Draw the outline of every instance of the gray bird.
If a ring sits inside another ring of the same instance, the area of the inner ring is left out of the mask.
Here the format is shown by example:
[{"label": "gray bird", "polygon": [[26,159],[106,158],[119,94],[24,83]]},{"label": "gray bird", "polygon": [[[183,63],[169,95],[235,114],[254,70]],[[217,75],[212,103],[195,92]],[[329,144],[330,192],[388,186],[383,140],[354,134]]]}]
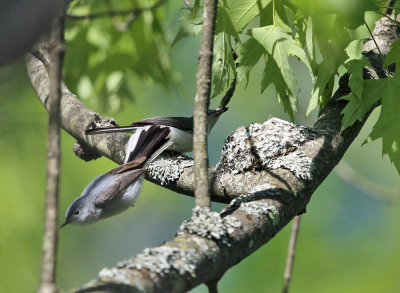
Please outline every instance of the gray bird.
[{"label": "gray bird", "polygon": [[86,224],[90,224],[122,212],[133,205],[137,199],[141,191],[144,174],[147,170],[148,164],[158,156],[163,151],[173,143],[168,137],[170,130],[169,128],[163,128],[158,125],[152,125],[138,132],[138,138],[134,148],[127,156],[126,163],[96,178],[85,188],[80,196],[74,200],[67,210],[65,217],[65,222],[60,226],[62,227],[68,224],[82,225]]},{"label": "gray bird", "polygon": [[[150,117],[133,123],[129,126],[100,128],[90,129],[85,132],[88,135],[119,132],[128,132],[137,133],[138,130],[144,129],[152,125],[159,125],[162,127],[166,127],[170,129],[169,137],[174,143],[168,148],[174,150],[181,152],[190,152],[193,148],[193,117]],[[210,132],[221,114],[229,109],[226,107],[222,109],[209,110],[208,115],[208,133]],[[127,145],[126,152],[127,153],[137,144],[136,140],[138,136],[132,136]]]}]

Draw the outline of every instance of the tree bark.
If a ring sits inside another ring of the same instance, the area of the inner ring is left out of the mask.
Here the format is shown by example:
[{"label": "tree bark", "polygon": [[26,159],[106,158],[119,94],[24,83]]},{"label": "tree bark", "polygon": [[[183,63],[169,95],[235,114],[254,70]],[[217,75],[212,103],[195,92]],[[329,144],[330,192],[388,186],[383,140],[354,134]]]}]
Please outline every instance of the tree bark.
[{"label": "tree bark", "polygon": [[214,36],[215,23],[217,11],[217,0],[206,0],[205,3],[203,17],[203,24],[201,44],[199,55],[199,65],[197,79],[197,93],[195,98],[194,117],[193,142],[194,168],[195,200],[196,206],[207,208],[211,208],[209,176],[208,172],[209,164],[207,138],[208,134],[207,129],[208,123],[207,119],[210,100],[211,86],[211,82]]},{"label": "tree bark", "polygon": [[58,195],[59,183],[60,161],[60,110],[61,92],[62,70],[62,64],[64,53],[64,16],[61,15],[54,21],[52,34],[48,44],[50,55],[49,82],[49,100],[48,98],[49,112],[48,141],[47,158],[47,173],[45,211],[45,228],[43,242],[43,250],[41,274],[40,284],[37,293],[57,293],[56,280],[57,247],[58,241],[58,222]]},{"label": "tree bark", "polygon": [[[329,102],[312,128],[303,127],[274,118],[260,124],[255,124],[237,129],[228,139],[223,148],[220,164],[210,169],[211,191],[212,200],[222,202],[231,202],[220,214],[195,207],[192,218],[182,224],[175,238],[157,248],[147,249],[135,257],[122,262],[113,268],[102,270],[97,279],[78,289],[74,292],[184,292],[200,284],[214,279],[252,253],[267,242],[298,214],[304,210],[313,193],[338,163],[361,129],[368,115],[363,120],[341,132],[341,115],[345,102],[337,99],[350,91],[345,82],[341,84],[333,99]],[[119,163],[122,162],[127,136],[122,134],[104,135],[86,137],[83,132],[93,123],[98,123],[102,121],[97,115],[89,110],[64,86],[61,104],[62,126],[80,142]],[[192,159],[183,156],[168,154],[154,162],[148,179],[156,183],[183,194],[192,195],[194,188]],[[399,36],[396,25],[383,17],[375,26],[374,35],[383,53],[389,52],[392,44]],[[30,55],[28,59],[28,72],[40,99],[44,101],[48,76],[41,61]],[[381,78],[386,76],[379,66],[381,62],[374,43],[370,41],[364,45],[364,53],[375,67],[366,69],[364,78]]]}]

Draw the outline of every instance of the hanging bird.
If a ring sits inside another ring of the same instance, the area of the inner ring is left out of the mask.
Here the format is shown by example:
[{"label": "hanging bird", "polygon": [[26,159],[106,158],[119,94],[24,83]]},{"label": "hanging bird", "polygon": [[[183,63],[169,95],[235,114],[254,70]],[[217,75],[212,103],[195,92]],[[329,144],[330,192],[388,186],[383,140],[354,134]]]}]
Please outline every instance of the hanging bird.
[{"label": "hanging bird", "polygon": [[81,225],[94,223],[99,220],[107,218],[122,212],[132,206],[137,199],[141,191],[143,178],[149,164],[153,160],[163,151],[171,145],[172,141],[168,137],[170,133],[170,128],[157,125],[151,125],[137,133],[137,142],[131,152],[126,154],[126,163],[96,178],[85,188],[80,196],[74,200],[67,210],[65,217],[65,222],[60,226],[62,227],[68,224]]}]

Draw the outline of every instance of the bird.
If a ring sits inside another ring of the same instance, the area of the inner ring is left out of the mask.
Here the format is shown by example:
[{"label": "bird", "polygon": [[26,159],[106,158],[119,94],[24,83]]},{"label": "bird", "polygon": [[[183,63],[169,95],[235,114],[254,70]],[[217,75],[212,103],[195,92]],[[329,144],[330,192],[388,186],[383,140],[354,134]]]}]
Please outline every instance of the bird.
[{"label": "bird", "polygon": [[[90,135],[106,133],[123,132],[130,132],[135,133],[139,130],[154,125],[159,125],[162,127],[166,127],[170,129],[170,133],[169,138],[174,142],[168,149],[180,152],[191,152],[193,148],[193,117],[164,117],[154,117],[148,118],[135,122],[128,126],[99,128],[89,129],[85,131],[85,135]],[[220,115],[229,109],[225,107],[221,109],[211,110],[208,111],[208,133],[209,133],[217,121]],[[132,136],[127,145],[126,150],[127,154],[136,145],[138,136]]]},{"label": "bird", "polygon": [[172,144],[172,140],[167,137],[170,133],[170,128],[164,127],[157,125],[151,125],[139,132],[138,138],[138,142],[135,147],[126,157],[129,158],[124,164],[110,171],[95,178],[83,191],[79,197],[74,200],[68,208],[65,215],[65,220],[60,228],[68,224],[79,225],[91,224],[103,219],[113,216],[124,211],[133,205],[137,199],[141,191],[144,174],[146,173],[149,163],[157,157],[162,152]]}]

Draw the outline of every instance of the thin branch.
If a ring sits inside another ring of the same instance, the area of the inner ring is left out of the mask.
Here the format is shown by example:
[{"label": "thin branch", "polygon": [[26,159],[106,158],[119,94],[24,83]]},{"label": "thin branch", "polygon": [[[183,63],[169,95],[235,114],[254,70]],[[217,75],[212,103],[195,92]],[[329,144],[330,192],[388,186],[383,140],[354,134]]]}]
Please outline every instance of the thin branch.
[{"label": "thin branch", "polygon": [[28,52],[34,56],[41,61],[46,68],[48,71],[50,67],[50,64],[43,54],[38,50],[37,50],[34,48],[33,48],[28,51]]},{"label": "thin branch", "polygon": [[217,109],[222,109],[226,107],[230,101],[234,93],[235,92],[237,79],[235,77],[232,81],[230,86],[226,93],[222,99]]},{"label": "thin branch", "polygon": [[[41,274],[40,284],[38,289],[38,293],[53,293],[57,292],[56,282],[56,264],[58,233],[57,229],[58,209],[58,194],[59,180],[60,158],[60,108],[61,94],[62,72],[62,64],[64,53],[64,15],[61,15],[55,22],[52,34],[49,43],[49,52],[51,63],[49,70],[49,119],[48,138],[47,161],[46,205],[45,206],[45,229],[43,243],[43,252]],[[37,51],[37,55],[42,57],[43,63],[46,58]]]},{"label": "thin branch", "polygon": [[208,287],[208,292],[211,293],[218,293],[218,283],[219,279],[215,279],[217,280],[212,280],[206,283],[207,289]]},{"label": "thin branch", "polygon": [[161,0],[150,6],[146,7],[130,9],[120,10],[112,10],[96,13],[85,15],[74,15],[68,14],[65,16],[69,19],[74,20],[97,19],[95,18],[110,17],[119,16],[132,15],[134,19],[144,12],[147,11],[155,10],[156,9],[166,2],[168,0]]},{"label": "thin branch", "polygon": [[194,157],[195,189],[195,196],[196,206],[209,208],[211,206],[210,193],[210,185],[208,177],[208,166],[209,166],[207,146],[207,115],[210,101],[211,83],[211,71],[213,56],[213,46],[215,23],[217,11],[217,0],[206,0],[204,9],[203,20],[203,27],[200,51],[199,54],[199,66],[197,78],[197,92],[195,100],[194,117],[193,151]]},{"label": "thin branch", "polygon": [[369,26],[365,20],[364,23],[367,28],[367,30],[368,30],[371,37],[378,51],[382,61],[384,60],[384,57],[380,49],[372,32]]},{"label": "thin branch", "polygon": [[[222,109],[226,107],[229,103],[236,89],[237,77],[235,76],[231,83],[229,88],[222,99],[217,109]],[[238,65],[236,62],[238,56],[235,51],[233,54],[233,60],[234,58],[236,69]]]},{"label": "thin branch", "polygon": [[287,258],[285,271],[284,274],[284,281],[282,293],[288,293],[289,291],[290,282],[292,277],[293,266],[295,257],[295,252],[296,246],[299,230],[301,218],[301,215],[299,215],[294,218],[294,222],[293,222],[289,245]]},{"label": "thin branch", "polygon": [[192,10],[193,8],[194,10],[194,7],[192,3],[188,0],[184,0],[185,3],[188,8]]}]

